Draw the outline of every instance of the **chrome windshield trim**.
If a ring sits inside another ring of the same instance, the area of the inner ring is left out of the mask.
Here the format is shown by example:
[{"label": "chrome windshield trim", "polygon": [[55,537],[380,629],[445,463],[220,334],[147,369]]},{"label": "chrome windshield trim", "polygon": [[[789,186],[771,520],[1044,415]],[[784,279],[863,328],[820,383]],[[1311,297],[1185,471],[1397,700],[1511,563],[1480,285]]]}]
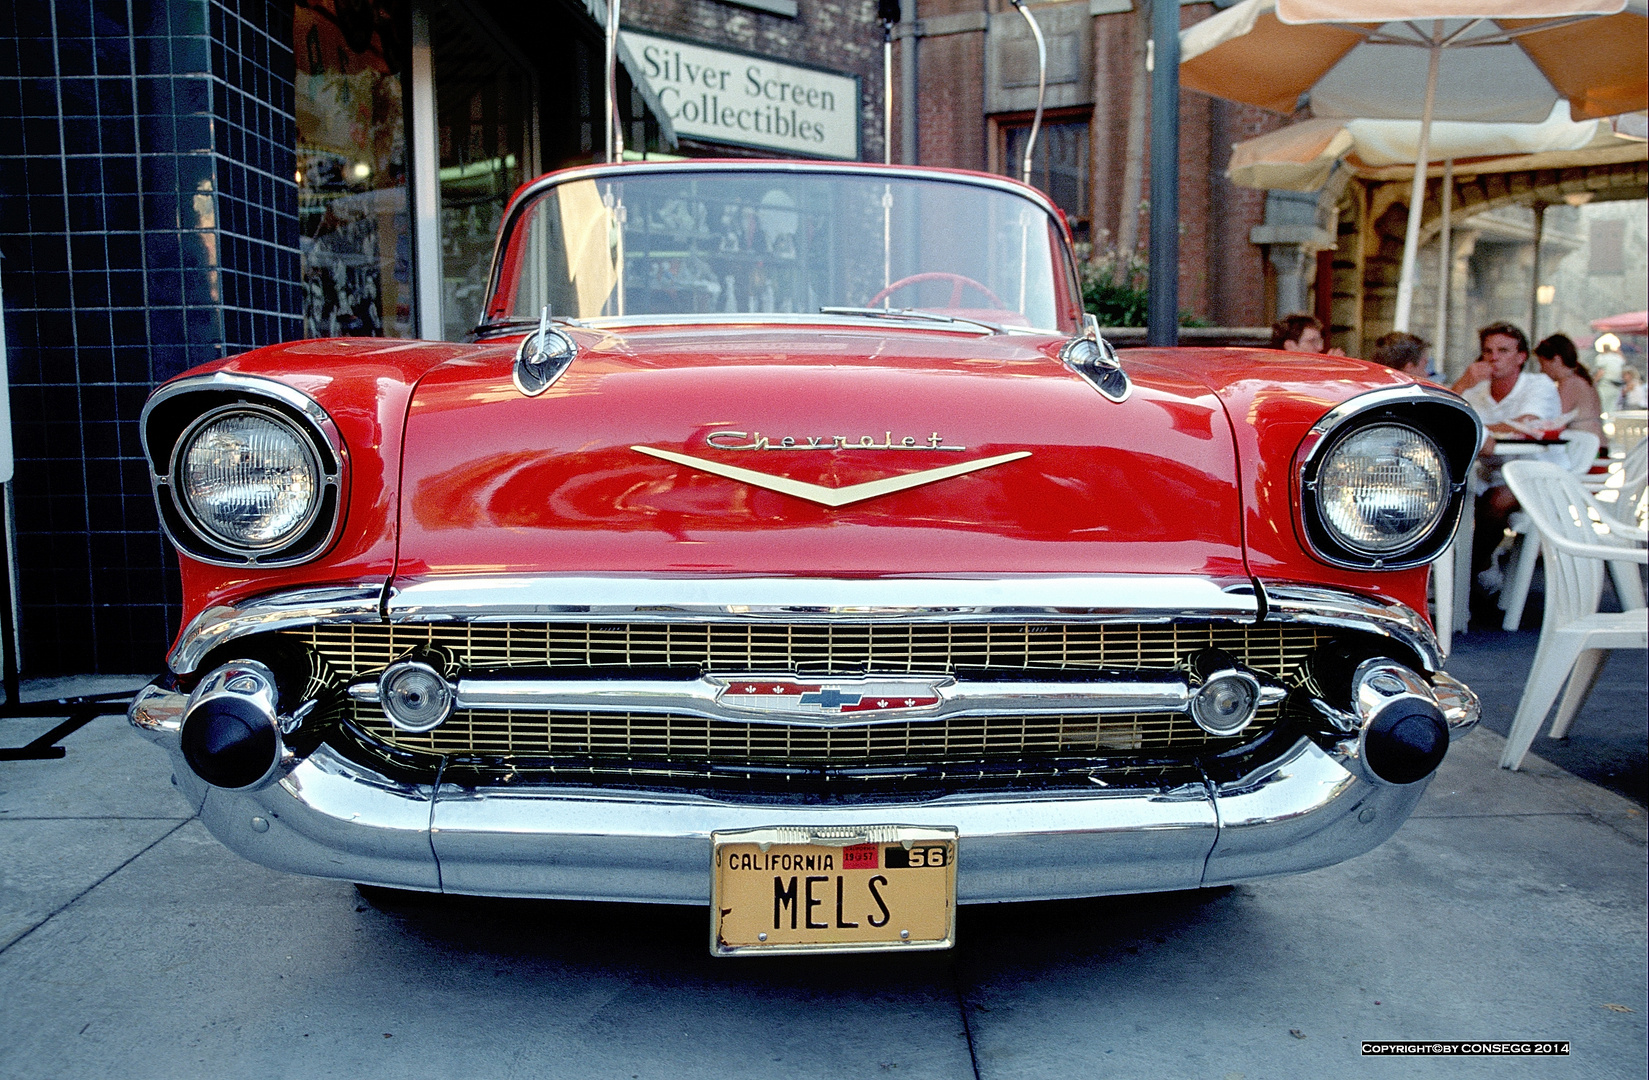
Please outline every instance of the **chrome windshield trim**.
[{"label": "chrome windshield trim", "polygon": [[[503,257],[522,213],[547,190],[571,181],[626,178],[656,173],[686,172],[855,174],[864,176],[948,183],[990,188],[1019,197],[1040,208],[1063,238],[1067,231],[1059,226],[1063,214],[1042,191],[1006,177],[919,166],[880,165],[868,163],[789,160],[719,161],[712,163],[692,159],[672,162],[641,162],[579,166],[539,176],[513,196],[497,234],[488,273],[486,301],[481,313],[485,316],[498,289]],[[502,324],[483,321],[472,331],[477,337],[486,337],[498,331]]]},{"label": "chrome windshield trim", "polygon": [[995,328],[973,320],[944,318],[940,319],[920,317],[900,319],[898,309],[894,309],[892,318],[843,310],[823,310],[819,313],[798,313],[766,312],[731,314],[656,314],[588,318],[583,322],[592,329],[613,330],[661,326],[800,326],[834,328],[872,329],[886,333],[890,329],[931,331],[968,334],[979,338],[999,333],[1024,336],[1061,337],[1059,330],[1029,327]]}]

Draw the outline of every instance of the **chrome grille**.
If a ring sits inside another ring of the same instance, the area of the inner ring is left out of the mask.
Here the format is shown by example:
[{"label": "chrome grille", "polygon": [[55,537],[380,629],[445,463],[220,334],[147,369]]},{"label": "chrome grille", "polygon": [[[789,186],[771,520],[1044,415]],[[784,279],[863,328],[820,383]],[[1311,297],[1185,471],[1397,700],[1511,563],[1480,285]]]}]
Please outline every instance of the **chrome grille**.
[{"label": "chrome grille", "polygon": [[[1228,624],[966,623],[635,623],[339,624],[290,631],[348,680],[375,673],[412,649],[440,647],[466,670],[693,666],[707,673],[945,673],[959,668],[1028,669],[1170,669],[1199,648],[1221,648],[1251,668],[1287,683],[1297,682],[1297,667],[1328,634],[1317,628],[1296,625],[1234,626]],[[701,765],[738,764],[844,768],[1020,759],[1037,756],[1172,753],[1191,751],[1214,741],[1183,714],[1059,715],[960,718],[822,729],[778,724],[743,724],[679,715],[463,710],[434,732],[413,735],[393,729],[376,705],[349,704],[354,723],[368,735],[397,747],[440,754],[563,758]],[[1277,709],[1264,709],[1244,738],[1275,722]]]}]

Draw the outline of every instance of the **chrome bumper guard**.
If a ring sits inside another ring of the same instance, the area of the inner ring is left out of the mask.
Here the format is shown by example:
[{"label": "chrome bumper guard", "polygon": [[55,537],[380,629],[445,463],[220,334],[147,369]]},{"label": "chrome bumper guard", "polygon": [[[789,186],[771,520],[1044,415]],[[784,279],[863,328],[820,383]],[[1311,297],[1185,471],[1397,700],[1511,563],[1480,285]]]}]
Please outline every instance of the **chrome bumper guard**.
[{"label": "chrome bumper guard", "polygon": [[1303,737],[1279,758],[1236,782],[1171,789],[955,795],[919,802],[805,808],[725,802],[696,794],[622,792],[548,786],[507,786],[479,789],[400,783],[362,767],[324,745],[262,788],[244,793],[208,787],[186,767],[177,736],[186,696],[153,684],[136,697],[128,716],[139,730],[171,752],[180,789],[220,841],[249,860],[284,871],[394,887],[465,894],[690,904],[709,902],[710,833],[768,826],[948,825],[959,829],[958,899],[969,904],[1186,889],[1304,871],[1343,861],[1379,845],[1407,818],[1430,779],[1398,787],[1368,778],[1347,745],[1326,750]]}]

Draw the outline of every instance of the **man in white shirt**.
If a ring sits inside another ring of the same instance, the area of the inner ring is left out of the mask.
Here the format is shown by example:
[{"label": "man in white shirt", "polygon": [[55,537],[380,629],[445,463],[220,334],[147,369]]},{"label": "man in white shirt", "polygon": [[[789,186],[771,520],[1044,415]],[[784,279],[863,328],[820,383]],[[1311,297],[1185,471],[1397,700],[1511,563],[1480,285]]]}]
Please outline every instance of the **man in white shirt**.
[{"label": "man in white shirt", "polygon": [[1508,421],[1558,418],[1563,413],[1558,388],[1546,375],[1524,371],[1530,349],[1524,331],[1509,322],[1494,322],[1480,329],[1480,360],[1471,365],[1453,387],[1478,412],[1489,434],[1480,453],[1490,471],[1485,486],[1477,500],[1472,567],[1474,574],[1487,569],[1517,502],[1502,480],[1494,454],[1495,436],[1521,434]]}]

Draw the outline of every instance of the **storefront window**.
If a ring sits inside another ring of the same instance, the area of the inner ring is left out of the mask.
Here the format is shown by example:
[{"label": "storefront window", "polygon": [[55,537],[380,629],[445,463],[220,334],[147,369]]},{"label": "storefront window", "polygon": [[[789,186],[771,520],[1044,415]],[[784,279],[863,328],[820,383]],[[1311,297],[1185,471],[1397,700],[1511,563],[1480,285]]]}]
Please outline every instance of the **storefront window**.
[{"label": "storefront window", "polygon": [[403,78],[406,53],[405,11],[370,0],[297,0],[294,17],[295,79],[301,266],[305,291],[305,333],[310,336],[412,336],[412,277]]},{"label": "storefront window", "polygon": [[511,49],[498,39],[495,31],[461,7],[442,3],[431,6],[430,19],[435,75],[439,165],[443,337],[458,340],[477,326],[487,285],[486,276],[503,211],[512,192],[536,170],[532,144],[532,104],[536,97],[531,75]]}]

